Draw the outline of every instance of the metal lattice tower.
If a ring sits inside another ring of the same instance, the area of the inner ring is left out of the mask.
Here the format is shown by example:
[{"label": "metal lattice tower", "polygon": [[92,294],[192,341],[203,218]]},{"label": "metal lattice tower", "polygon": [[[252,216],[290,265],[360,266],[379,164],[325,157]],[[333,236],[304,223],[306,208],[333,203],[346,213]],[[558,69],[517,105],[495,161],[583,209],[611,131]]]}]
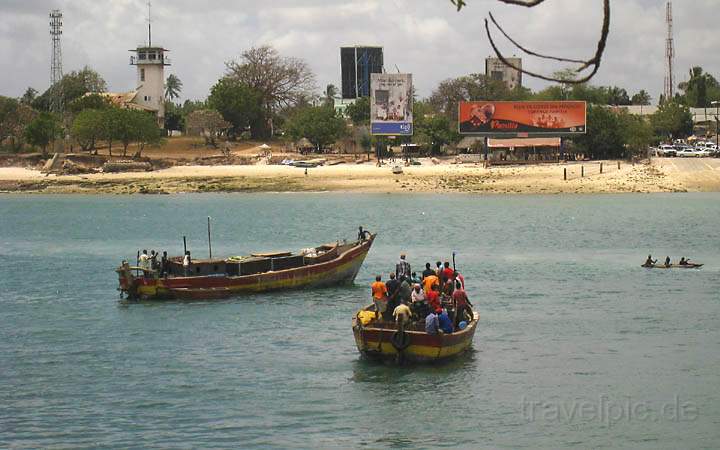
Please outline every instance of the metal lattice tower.
[{"label": "metal lattice tower", "polygon": [[52,91],[51,100],[51,110],[59,112],[62,111],[62,94],[59,83],[62,79],[63,75],[62,64],[62,50],[61,46],[62,24],[62,14],[60,10],[52,10],[49,15],[50,19],[50,32],[52,43],[51,76],[51,87]]},{"label": "metal lattice tower", "polygon": [[673,67],[675,54],[673,36],[672,2],[668,0],[666,8],[667,35],[666,42],[666,70],[664,90],[664,96],[666,100],[672,100],[674,93],[674,80]]}]

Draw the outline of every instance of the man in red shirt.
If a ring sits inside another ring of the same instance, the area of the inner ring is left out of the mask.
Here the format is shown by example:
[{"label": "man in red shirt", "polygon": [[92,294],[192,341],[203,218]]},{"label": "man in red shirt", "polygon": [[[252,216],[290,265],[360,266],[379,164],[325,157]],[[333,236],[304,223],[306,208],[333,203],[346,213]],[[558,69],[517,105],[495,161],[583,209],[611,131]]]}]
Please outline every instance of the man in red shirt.
[{"label": "man in red shirt", "polygon": [[454,273],[455,271],[451,268],[450,267],[450,263],[446,261],[444,264],[444,268],[442,270],[442,275],[441,277],[444,283],[445,282],[450,281],[454,279]]},{"label": "man in red shirt", "polygon": [[439,293],[438,291],[439,287],[435,283],[431,289],[426,295],[426,301],[430,307],[431,311],[436,312],[442,310],[441,305]]},{"label": "man in red shirt", "polygon": [[462,288],[458,289],[456,288],[453,293],[452,297],[455,313],[455,317],[454,324],[456,328],[461,321],[465,320],[465,313],[472,314],[470,307],[473,307],[469,300],[466,293]]}]

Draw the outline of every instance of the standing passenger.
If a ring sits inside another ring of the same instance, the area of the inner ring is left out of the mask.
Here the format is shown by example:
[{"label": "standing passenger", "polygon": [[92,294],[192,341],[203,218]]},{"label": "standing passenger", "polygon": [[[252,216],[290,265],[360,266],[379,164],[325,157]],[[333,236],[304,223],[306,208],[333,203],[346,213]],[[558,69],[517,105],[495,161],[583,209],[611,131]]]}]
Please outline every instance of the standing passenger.
[{"label": "standing passenger", "polygon": [[146,249],[145,248],[139,258],[139,262],[140,268],[145,270],[149,269],[149,257]]},{"label": "standing passenger", "polygon": [[192,263],[190,251],[186,251],[186,252],[183,259],[183,264],[184,276],[187,276],[186,277],[190,276],[190,267]]},{"label": "standing passenger", "polygon": [[376,309],[376,318],[385,313],[387,309],[387,289],[385,284],[381,280],[381,276],[377,275],[374,282],[371,286],[371,290],[373,299]]},{"label": "standing passenger", "polygon": [[169,266],[168,261],[167,251],[163,251],[163,253],[161,259],[160,268],[161,276],[163,277],[167,277],[168,271]]},{"label": "standing passenger", "polygon": [[405,277],[409,278],[411,274],[411,269],[410,265],[406,260],[406,254],[401,252],[400,257],[400,261],[396,265],[395,273],[398,279]]},{"label": "standing passenger", "polygon": [[422,277],[423,279],[428,276],[433,275],[435,275],[435,271],[432,270],[431,267],[430,263],[426,263],[425,267],[426,267],[424,271],[422,273]]}]

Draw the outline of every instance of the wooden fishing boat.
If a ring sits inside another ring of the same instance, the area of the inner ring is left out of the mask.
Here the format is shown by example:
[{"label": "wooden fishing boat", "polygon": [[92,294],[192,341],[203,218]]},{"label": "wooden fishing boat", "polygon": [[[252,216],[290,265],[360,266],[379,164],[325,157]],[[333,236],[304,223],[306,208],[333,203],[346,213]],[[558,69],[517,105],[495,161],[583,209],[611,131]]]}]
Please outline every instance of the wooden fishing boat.
[{"label": "wooden fishing boat", "polygon": [[705,264],[699,263],[689,263],[684,265],[676,264],[672,264],[668,265],[662,264],[656,264],[650,265],[644,264],[640,267],[651,269],[672,269],[676,268],[683,269],[695,269],[700,268]]},{"label": "wooden fishing boat", "polygon": [[479,314],[473,310],[472,318],[464,329],[448,334],[429,335],[425,332],[424,321],[412,325],[406,330],[398,330],[396,323],[380,321],[374,317],[374,304],[359,310],[352,321],[353,331],[357,348],[363,356],[373,359],[387,359],[418,363],[427,363],[447,360],[459,356],[470,347],[479,321]]},{"label": "wooden fishing boat", "polygon": [[187,275],[182,264],[182,257],[171,257],[169,261],[167,272],[161,276],[157,271],[131,266],[126,262],[116,269],[119,276],[119,291],[130,299],[219,299],[242,294],[282,290],[326,287],[352,283],[364,261],[376,236],[372,234],[366,239],[349,242],[337,242],[306,249],[296,254],[290,252],[258,253],[243,257],[233,257],[222,259],[193,260]]}]

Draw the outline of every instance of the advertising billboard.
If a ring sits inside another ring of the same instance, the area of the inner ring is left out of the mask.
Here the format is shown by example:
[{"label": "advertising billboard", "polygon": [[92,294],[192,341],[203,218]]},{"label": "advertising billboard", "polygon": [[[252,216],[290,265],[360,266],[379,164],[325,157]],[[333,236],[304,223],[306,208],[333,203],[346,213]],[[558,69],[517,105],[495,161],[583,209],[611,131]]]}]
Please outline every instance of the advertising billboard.
[{"label": "advertising billboard", "polygon": [[413,135],[413,129],[412,74],[371,74],[371,83],[370,111],[371,119],[371,133],[375,135]]},{"label": "advertising billboard", "polygon": [[459,132],[465,134],[492,136],[523,137],[549,135],[565,135],[584,134],[586,130],[586,101],[529,101],[513,102],[491,101],[479,101],[477,102],[460,102],[458,118]]}]

